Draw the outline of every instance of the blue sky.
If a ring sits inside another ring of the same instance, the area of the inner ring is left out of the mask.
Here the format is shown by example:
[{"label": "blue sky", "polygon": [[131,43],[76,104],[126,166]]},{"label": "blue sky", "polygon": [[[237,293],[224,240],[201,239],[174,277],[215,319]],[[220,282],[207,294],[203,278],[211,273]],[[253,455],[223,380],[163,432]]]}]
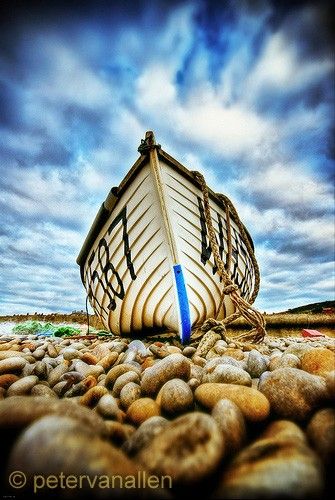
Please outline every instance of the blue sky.
[{"label": "blue sky", "polygon": [[0,207],[2,223],[0,229],[0,314],[81,310],[85,305],[85,294],[75,260],[97,210],[112,186],[118,184],[138,156],[137,148],[146,130],[154,130],[158,141],[164,149],[190,169],[202,171],[210,186],[230,197],[253,238],[261,273],[261,290],[255,306],[268,312],[285,310],[302,304],[332,299],[334,284],[333,185],[334,163],[334,60],[332,52],[330,3],[326,2],[224,1],[163,1],[11,2],[5,0],[1,2],[0,67]]}]

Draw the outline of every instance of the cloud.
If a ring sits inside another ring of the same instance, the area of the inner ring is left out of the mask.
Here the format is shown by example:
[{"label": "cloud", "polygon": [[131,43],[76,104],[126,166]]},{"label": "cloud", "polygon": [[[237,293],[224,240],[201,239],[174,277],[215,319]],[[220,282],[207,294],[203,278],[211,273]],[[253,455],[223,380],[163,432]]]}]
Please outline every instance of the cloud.
[{"label": "cloud", "polygon": [[228,2],[179,1],[171,2],[126,2],[126,8],[111,2],[84,2],[78,10],[65,1],[41,8],[40,2],[16,3],[12,9],[5,9],[0,58],[0,204],[3,222],[0,232],[0,243],[2,276],[0,309],[4,312],[48,311],[82,309],[85,299],[75,259],[93,218],[111,186],[119,183],[137,157],[137,147],[146,130],[154,130],[163,148],[191,169],[203,172],[210,186],[230,196],[254,239],[262,276],[262,286],[258,302],[264,309],[279,310],[332,297],[329,279],[333,254],[333,188],[331,179],[334,166],[331,148],[334,92],[332,86],[334,60],[331,54],[328,3],[297,2],[288,7],[264,0]]}]

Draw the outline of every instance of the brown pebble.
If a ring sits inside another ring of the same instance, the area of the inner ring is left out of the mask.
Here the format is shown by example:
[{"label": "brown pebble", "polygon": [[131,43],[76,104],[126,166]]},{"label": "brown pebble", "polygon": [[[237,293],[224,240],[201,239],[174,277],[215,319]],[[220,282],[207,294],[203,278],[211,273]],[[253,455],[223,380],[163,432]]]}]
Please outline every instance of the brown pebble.
[{"label": "brown pebble", "polygon": [[335,400],[335,369],[334,371],[328,372],[325,376],[326,386],[329,400]]},{"label": "brown pebble", "polygon": [[63,381],[60,381],[54,385],[52,389],[57,396],[59,397],[63,397],[69,388],[70,384],[69,385],[69,381]]},{"label": "brown pebble", "polygon": [[41,361],[37,361],[34,367],[33,373],[41,380],[45,380],[48,378],[49,368],[47,364],[45,362]]},{"label": "brown pebble", "polygon": [[299,369],[286,367],[284,368],[278,368],[271,372],[265,372],[261,377],[259,383],[259,389],[267,398],[271,405],[271,410],[282,418],[289,418],[295,420],[303,420],[307,419],[311,412],[320,405],[322,401],[326,399],[327,393],[326,382],[322,377],[308,373]]},{"label": "brown pebble", "polygon": [[197,401],[206,407],[212,409],[220,399],[228,399],[234,402],[240,409],[247,420],[254,421],[262,421],[268,417],[270,410],[270,404],[266,397],[259,391],[248,387],[231,384],[213,383],[204,383],[195,390],[195,397]]},{"label": "brown pebble", "polygon": [[187,383],[183,380],[175,378],[165,383],[160,390],[160,402],[158,403],[163,411],[164,412],[169,415],[177,415],[191,409],[193,405],[193,395],[192,391]]},{"label": "brown pebble", "polygon": [[47,349],[48,355],[52,358],[56,358],[58,356],[58,352],[56,348],[51,344],[50,343],[47,345]]},{"label": "brown pebble", "polygon": [[110,394],[108,393],[104,393],[98,403],[96,408],[98,413],[102,416],[107,419],[115,419],[122,420],[120,411],[116,398]]},{"label": "brown pebble", "polygon": [[312,350],[307,352],[302,356],[301,361],[301,369],[315,375],[325,375],[327,372],[335,370],[335,354],[330,350],[326,348],[317,348],[317,347]]},{"label": "brown pebble", "polygon": [[[26,359],[27,355],[28,354],[17,351],[11,350],[7,350],[9,351],[0,351],[0,369],[2,365],[1,361],[3,361],[10,358],[19,358]],[[34,363],[35,360],[31,355],[30,357]],[[0,372],[1,374],[1,370]]]},{"label": "brown pebble", "polygon": [[213,473],[218,467],[224,454],[224,440],[214,419],[205,413],[193,412],[181,416],[166,425],[163,430],[154,437],[136,456],[136,460],[152,473],[160,476],[169,475],[172,479],[173,485],[190,484],[199,481]]},{"label": "brown pebble", "polygon": [[127,372],[131,371],[135,372],[140,375],[141,371],[140,369],[133,365],[126,363],[114,366],[110,369],[106,376],[105,383],[106,387],[109,388],[113,388],[113,386],[117,378]]},{"label": "brown pebble", "polygon": [[69,369],[70,363],[68,360],[64,360],[64,361],[51,370],[48,376],[48,381],[51,387],[53,387],[60,379],[62,375],[66,373]]},{"label": "brown pebble", "polygon": [[159,416],[153,416],[148,419],[139,426],[127,439],[123,445],[122,450],[127,453],[128,456],[134,456],[148,444],[152,441],[152,439],[162,431],[169,422],[166,418]]},{"label": "brown pebble", "polygon": [[12,384],[18,380],[19,380],[19,377],[17,375],[13,374],[2,374],[4,375],[0,375],[0,387],[6,389]]},{"label": "brown pebble", "polygon": [[137,372],[131,371],[129,371],[119,376],[115,381],[113,385],[113,389],[112,393],[115,397],[119,397],[122,389],[127,383],[131,382],[140,383],[140,376]]},{"label": "brown pebble", "polygon": [[[28,480],[27,487],[30,492],[36,471],[44,477],[51,476],[79,477],[83,474],[91,478],[120,476],[124,478],[128,476],[137,476],[140,468],[123,453],[106,440],[102,440],[95,430],[82,424],[78,424],[78,420],[64,416],[47,416],[35,422],[27,429],[23,433],[16,442],[9,458],[8,472],[15,470],[24,471],[25,476]],[[87,480],[80,490],[80,496],[97,492],[99,489],[92,490]],[[119,497],[122,492],[118,487],[121,483],[117,482],[113,490],[113,496]]]},{"label": "brown pebble", "polygon": [[98,358],[91,353],[87,352],[82,355],[81,360],[89,365],[96,365],[98,362]]},{"label": "brown pebble", "polygon": [[323,484],[320,463],[315,453],[300,439],[293,439],[289,435],[285,440],[281,428],[277,437],[273,429],[270,433],[272,437],[262,437],[238,453],[224,470],[222,480],[212,498],[239,499],[267,499],[294,498],[298,499],[307,498],[321,498]]},{"label": "brown pebble", "polygon": [[227,454],[233,454],[242,448],[247,436],[245,422],[243,414],[238,406],[233,401],[226,399],[222,399],[217,402],[212,411],[212,416],[216,422],[224,438],[226,450]]},{"label": "brown pebble", "polygon": [[192,358],[192,362],[196,365],[201,366],[199,367],[204,367],[206,363],[206,359],[200,356],[196,355],[195,354]]},{"label": "brown pebble", "polygon": [[99,386],[95,386],[91,388],[79,399],[79,403],[85,406],[87,406],[91,408],[95,406],[98,402],[102,396],[108,393],[108,391],[105,387]]},{"label": "brown pebble", "polygon": [[225,355],[233,358],[237,360],[243,360],[244,358],[244,354],[242,350],[240,349],[232,348],[228,347],[225,352]]},{"label": "brown pebble", "polygon": [[136,429],[134,426],[116,421],[112,420],[105,420],[105,423],[108,430],[108,436],[110,440],[118,446],[121,446],[127,440],[132,436]]},{"label": "brown pebble", "polygon": [[325,464],[329,464],[334,463],[335,459],[335,409],[331,408],[324,408],[324,409],[317,411],[309,422],[306,430],[308,438],[313,447]]},{"label": "brown pebble", "polygon": [[77,419],[85,425],[93,428],[98,433],[102,435],[106,435],[106,430],[103,419],[89,409],[70,400],[66,399],[61,400],[49,398],[42,396],[13,396],[0,402],[0,425],[3,429],[12,428],[18,430],[28,425],[34,421],[46,415],[54,414],[58,416],[68,416]]},{"label": "brown pebble", "polygon": [[31,390],[34,385],[39,381],[37,376],[33,375],[29,375],[31,376],[24,377],[11,384],[7,390],[7,396],[15,396],[22,395],[30,393]]},{"label": "brown pebble", "polygon": [[55,392],[49,387],[43,384],[37,384],[32,388],[31,393],[31,395],[36,396],[41,396],[48,397],[57,398],[57,396]]},{"label": "brown pebble", "polygon": [[174,378],[180,378],[184,380],[188,380],[190,375],[190,361],[186,357],[178,353],[172,354],[159,361],[151,367],[146,369],[142,374],[141,387],[144,394],[153,395],[157,393],[159,389],[163,386],[165,382]]},{"label": "brown pebble", "polygon": [[106,372],[108,370],[111,368],[118,358],[118,354],[114,352],[113,352],[111,353],[110,353],[105,356],[98,361],[97,364],[102,366]]},{"label": "brown pebble", "polygon": [[153,399],[149,398],[139,398],[131,404],[126,413],[127,419],[133,423],[138,426],[139,425],[149,418],[160,414],[159,408],[157,404]]},{"label": "brown pebble", "polygon": [[123,408],[127,409],[133,402],[141,397],[141,389],[139,385],[133,382],[128,382],[127,384],[123,386],[120,392],[120,402]]},{"label": "brown pebble", "polygon": [[274,438],[297,443],[302,442],[307,444],[306,436],[302,429],[295,423],[289,420],[276,420],[268,425],[261,435],[262,439]]},{"label": "brown pebble", "polygon": [[15,373],[20,373],[26,364],[26,360],[22,357],[18,357],[14,356],[15,357],[10,357],[6,359],[1,360],[0,363],[0,374]]}]

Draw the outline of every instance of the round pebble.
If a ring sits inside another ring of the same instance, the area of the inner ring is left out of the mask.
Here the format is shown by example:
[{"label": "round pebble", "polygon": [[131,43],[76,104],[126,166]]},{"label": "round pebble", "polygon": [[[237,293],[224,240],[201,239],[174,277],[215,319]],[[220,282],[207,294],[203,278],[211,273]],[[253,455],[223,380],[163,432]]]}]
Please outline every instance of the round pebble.
[{"label": "round pebble", "polygon": [[147,470],[160,476],[168,475],[172,478],[174,486],[180,484],[186,484],[200,480],[209,475],[218,467],[224,454],[224,440],[214,419],[209,415],[198,412],[193,412],[178,417],[164,427],[163,432],[158,433],[147,446],[136,455],[136,460],[144,466]]},{"label": "round pebble", "polygon": [[259,390],[266,396],[270,403],[272,411],[281,417],[290,418],[293,420],[302,420],[307,419],[312,410],[318,407],[321,402],[326,399],[327,391],[325,380],[319,376],[313,375],[295,368],[279,368],[271,372],[267,372],[260,378],[259,385]]},{"label": "round pebble", "polygon": [[160,405],[163,412],[169,415],[177,415],[191,409],[193,405],[193,394],[191,389],[187,383],[183,380],[177,378],[167,381],[162,387],[159,394],[160,398]]},{"label": "round pebble", "polygon": [[228,399],[234,402],[240,409],[247,420],[254,421],[262,421],[268,417],[270,410],[270,405],[268,400],[260,391],[248,387],[230,384],[214,383],[204,383],[195,390],[195,397],[199,403],[208,408],[212,409],[220,399]]},{"label": "round pebble", "polygon": [[180,378],[184,380],[188,380],[190,376],[190,361],[180,353],[170,354],[170,355],[159,361],[154,365],[143,372],[141,383],[141,387],[144,394],[153,395],[157,393],[159,389],[163,386],[165,382],[174,378]]}]

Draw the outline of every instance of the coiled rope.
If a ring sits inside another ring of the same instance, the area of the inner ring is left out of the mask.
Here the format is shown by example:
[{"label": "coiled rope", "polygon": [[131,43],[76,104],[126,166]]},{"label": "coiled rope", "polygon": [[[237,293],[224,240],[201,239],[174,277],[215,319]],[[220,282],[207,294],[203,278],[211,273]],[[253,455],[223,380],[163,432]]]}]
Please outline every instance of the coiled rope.
[{"label": "coiled rope", "polygon": [[[257,343],[261,343],[266,334],[264,316],[258,311],[251,306],[255,299],[259,290],[260,278],[258,265],[251,245],[243,225],[232,202],[225,195],[218,195],[225,207],[227,224],[228,253],[227,260],[227,272],[221,258],[218,246],[210,212],[209,195],[207,186],[204,178],[201,173],[194,171],[193,174],[195,178],[199,183],[201,187],[203,198],[205,219],[210,243],[214,259],[218,274],[222,279],[224,287],[222,293],[218,310],[215,318],[211,318],[205,321],[201,328],[203,333],[213,329],[217,333],[221,333],[226,338],[226,331],[225,326],[241,316],[245,318],[247,322],[253,326],[252,330],[233,337],[234,341]],[[230,217],[230,212],[233,217],[237,225],[249,253],[255,270],[255,283],[253,292],[248,302],[241,296],[238,287],[231,278],[230,274],[232,247]],[[220,322],[216,319],[224,300],[225,295],[229,295],[237,311]]]}]

